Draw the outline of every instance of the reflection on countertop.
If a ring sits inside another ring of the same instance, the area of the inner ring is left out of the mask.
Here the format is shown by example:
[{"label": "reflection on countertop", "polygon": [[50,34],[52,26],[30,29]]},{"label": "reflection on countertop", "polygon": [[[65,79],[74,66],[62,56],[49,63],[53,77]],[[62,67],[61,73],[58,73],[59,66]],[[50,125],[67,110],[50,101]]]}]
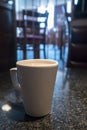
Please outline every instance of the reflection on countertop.
[{"label": "reflection on countertop", "polygon": [[47,116],[40,118],[34,118],[27,115],[26,115],[23,107],[22,100],[16,97],[18,95],[16,95],[10,79],[10,75],[9,72],[1,73],[0,74],[0,130],[45,130],[86,130],[87,128],[87,70],[85,69],[78,69],[72,68],[74,69],[68,69],[66,68],[62,70],[58,70],[55,86],[53,98],[52,107],[51,111]]}]

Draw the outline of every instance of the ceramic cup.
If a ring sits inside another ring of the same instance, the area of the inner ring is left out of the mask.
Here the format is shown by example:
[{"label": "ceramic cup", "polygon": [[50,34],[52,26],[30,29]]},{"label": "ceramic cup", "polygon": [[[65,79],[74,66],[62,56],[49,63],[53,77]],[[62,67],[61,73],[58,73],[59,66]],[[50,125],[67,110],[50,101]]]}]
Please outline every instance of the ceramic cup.
[{"label": "ceramic cup", "polygon": [[24,107],[26,114],[31,115],[29,116],[40,117],[46,115],[49,113],[51,109],[52,99],[55,84],[57,69],[58,71],[58,62],[54,60],[46,59],[33,59],[29,60],[23,60],[16,62],[16,66],[18,67],[12,68],[10,69],[10,73],[12,81],[13,84],[16,89],[20,90],[22,95]]}]

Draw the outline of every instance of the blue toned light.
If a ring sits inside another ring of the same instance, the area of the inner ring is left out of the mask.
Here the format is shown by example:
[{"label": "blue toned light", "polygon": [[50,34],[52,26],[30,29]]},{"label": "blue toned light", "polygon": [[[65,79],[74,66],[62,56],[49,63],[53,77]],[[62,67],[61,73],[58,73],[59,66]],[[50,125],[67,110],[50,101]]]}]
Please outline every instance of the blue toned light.
[{"label": "blue toned light", "polygon": [[75,0],[74,3],[76,6],[78,4],[78,0]]},{"label": "blue toned light", "polygon": [[12,5],[14,3],[12,2],[14,1],[10,0],[8,2],[8,4]]}]

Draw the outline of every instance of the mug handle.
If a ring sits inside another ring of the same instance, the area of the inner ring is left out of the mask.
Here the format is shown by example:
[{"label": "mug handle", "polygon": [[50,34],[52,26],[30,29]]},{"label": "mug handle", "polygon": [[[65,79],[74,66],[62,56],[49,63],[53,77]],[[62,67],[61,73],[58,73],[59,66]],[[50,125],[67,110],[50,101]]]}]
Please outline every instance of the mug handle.
[{"label": "mug handle", "polygon": [[17,74],[17,67],[13,67],[15,68],[11,68],[10,71],[11,80],[13,85],[16,90],[21,92],[21,87],[18,81]]}]

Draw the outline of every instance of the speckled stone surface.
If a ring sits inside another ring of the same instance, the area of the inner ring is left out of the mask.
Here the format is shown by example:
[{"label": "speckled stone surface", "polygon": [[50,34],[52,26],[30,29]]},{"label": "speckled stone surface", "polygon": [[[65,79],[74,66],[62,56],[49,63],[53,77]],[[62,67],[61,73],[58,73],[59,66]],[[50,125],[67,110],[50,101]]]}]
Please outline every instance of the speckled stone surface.
[{"label": "speckled stone surface", "polygon": [[[9,72],[3,73],[0,74],[0,130],[87,130],[87,70],[85,69],[74,69],[76,68],[70,69],[65,68],[63,69],[59,69],[57,74],[54,92],[53,97],[51,112],[46,116],[41,118],[34,118],[27,115],[26,115],[23,107],[22,100],[17,98],[13,87],[11,82]],[[6,111],[6,108],[3,106],[6,106],[7,104],[10,108],[10,110]]]}]

